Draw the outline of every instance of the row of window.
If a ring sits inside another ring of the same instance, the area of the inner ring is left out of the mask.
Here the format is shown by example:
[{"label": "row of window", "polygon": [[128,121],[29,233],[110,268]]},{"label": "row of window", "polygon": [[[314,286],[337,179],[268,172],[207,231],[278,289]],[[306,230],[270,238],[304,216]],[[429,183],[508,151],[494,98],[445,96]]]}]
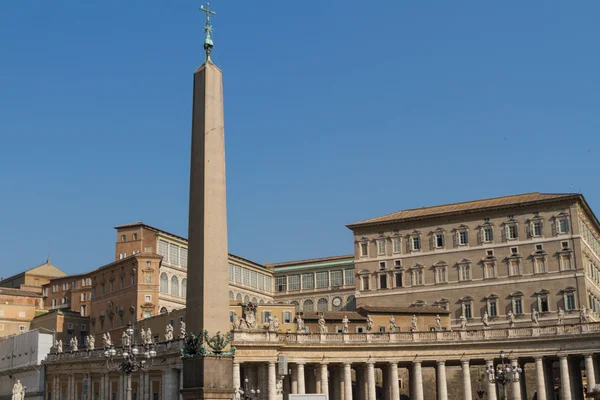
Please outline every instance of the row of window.
[{"label": "row of window", "polygon": [[[138,239],[138,235],[137,233],[133,233],[131,239],[133,241],[137,241]],[[127,235],[125,234],[121,234],[121,242],[126,242],[127,240]]]},{"label": "row of window", "polygon": [[600,242],[593,233],[591,229],[584,223],[580,223],[582,235],[587,244],[589,245],[596,255],[600,258]]},{"label": "row of window", "polygon": [[599,314],[600,314],[600,299],[597,298],[594,294],[590,293],[589,294],[588,300],[589,302],[589,308],[593,311]]},{"label": "row of window", "polygon": [[329,298],[319,298],[316,302],[316,310],[315,309],[315,302],[313,299],[309,299],[297,301],[291,301],[290,304],[294,304],[297,312],[299,311],[310,312],[319,311],[317,312],[336,311],[354,311],[356,308],[356,303],[354,294],[347,296],[345,302],[341,296],[334,296],[329,303]]},{"label": "row of window", "polygon": [[[418,264],[405,271],[402,267],[401,260],[394,260],[394,270],[388,270],[387,262],[382,260],[379,264],[378,283],[377,289],[397,288],[405,286],[404,277],[405,272],[409,274],[411,286],[425,285],[425,266]],[[486,256],[481,262],[484,278],[498,278],[498,263],[492,250],[487,250]],[[507,258],[508,276],[518,276],[523,274],[523,267],[522,258],[518,253],[518,248],[514,247],[511,251],[511,255]],[[532,256],[533,273],[539,274],[548,272],[548,262],[547,257],[541,245],[537,245],[537,253]],[[447,263],[441,261],[433,265],[433,283],[449,283],[448,271],[449,267]],[[457,275],[458,281],[472,281],[472,264],[470,260],[465,259],[457,264]],[[574,270],[570,252],[566,251],[558,256],[559,271]],[[370,284],[371,278],[369,271],[360,272],[362,290],[371,290]],[[568,242],[564,242],[562,246],[568,246]],[[393,285],[389,282],[393,278]]]},{"label": "row of window", "polygon": [[158,245],[158,254],[163,257],[163,262],[167,263],[171,265],[178,266],[187,267],[188,259],[188,249],[169,242],[163,240],[159,240]]},{"label": "row of window", "polygon": [[[414,231],[407,235],[397,233],[388,238],[382,234],[374,240],[376,242],[377,256],[384,256],[388,254],[387,247],[390,240],[391,240],[393,254],[401,254],[403,237],[407,239],[407,252],[414,252],[423,251],[423,246],[422,233],[418,231]],[[519,239],[519,222],[511,215],[508,221],[504,223],[500,230],[502,237],[502,243]],[[450,232],[454,247],[470,246],[469,229],[466,225],[461,225]],[[495,232],[493,224],[487,220],[478,229],[478,245],[482,245],[494,243],[495,239]],[[447,248],[447,236],[446,231],[442,228],[438,228],[430,234],[430,246],[431,250],[437,250]],[[537,215],[528,221],[528,238],[538,238],[543,236],[543,220]],[[568,215],[564,214],[560,214],[554,218],[554,235],[569,234],[569,222]],[[369,240],[364,238],[359,241],[360,257],[369,257]]]},{"label": "row of window", "polygon": [[270,276],[235,264],[229,263],[228,266],[228,274],[230,282],[239,284],[270,293],[272,290],[272,277]]},{"label": "row of window", "polygon": [[353,268],[349,269],[316,272],[279,276],[275,277],[275,292],[286,292],[326,288],[332,287],[333,288],[355,284],[355,273]]},{"label": "row of window", "polygon": [[[19,325],[19,332],[22,333],[26,331],[27,327],[24,325]],[[4,324],[0,324],[0,331],[4,331],[5,327],[5,325]]]},{"label": "row of window", "polygon": [[[181,291],[179,285],[179,280],[178,276],[172,275],[170,281],[166,272],[162,272],[160,276],[160,283],[159,287],[160,293],[169,294],[172,296],[186,298],[187,292],[187,279],[182,277],[181,282]],[[170,291],[169,288],[169,281],[170,283]]]},{"label": "row of window", "polygon": [[233,291],[229,291],[229,300],[234,300],[245,303],[246,304],[251,302],[255,304],[264,304],[266,300],[262,299],[257,299],[257,297],[252,297],[251,299],[249,295],[241,296],[243,295],[239,292],[236,296]]},{"label": "row of window", "polygon": [[[65,281],[62,285],[57,284],[53,284],[51,288],[52,289],[52,293],[56,293],[60,290],[65,291],[67,291],[72,288],[77,288],[78,286],[78,280],[74,280],[70,283]],[[91,278],[82,278],[80,282],[81,287],[91,286]],[[44,296],[48,296],[48,287],[43,288],[43,294]]]},{"label": "row of window", "polygon": [[[111,278],[108,282],[108,288],[106,280],[100,283],[100,295],[104,295],[107,293],[111,293],[117,290],[125,289],[125,277],[121,276],[119,279],[119,283],[118,288],[115,284],[115,280]],[[152,284],[153,280],[153,274],[151,271],[143,272],[144,282],[142,283],[148,284]],[[134,286],[136,282],[136,274],[130,274],[129,282],[129,286]],[[95,286],[92,286],[91,298],[97,298],[97,291]],[[151,261],[146,261],[146,267],[151,267]]]},{"label": "row of window", "polygon": [[[24,318],[26,317],[26,313],[25,311],[21,311],[18,313],[18,317],[20,318]],[[5,315],[5,311],[2,309],[0,309],[0,317],[6,316]]]}]

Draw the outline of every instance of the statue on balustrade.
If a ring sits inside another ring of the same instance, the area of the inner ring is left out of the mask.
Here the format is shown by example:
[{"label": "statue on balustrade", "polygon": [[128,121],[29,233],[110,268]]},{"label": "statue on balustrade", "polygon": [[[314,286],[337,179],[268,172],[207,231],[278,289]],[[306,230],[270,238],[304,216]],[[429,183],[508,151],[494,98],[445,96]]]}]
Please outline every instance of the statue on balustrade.
[{"label": "statue on balustrade", "polygon": [[297,331],[298,332],[304,332],[304,322],[300,315],[297,315],[296,319]]},{"label": "statue on balustrade", "polygon": [[560,306],[559,309],[557,313],[557,320],[558,318],[557,324],[559,325],[563,325],[564,321],[565,313],[564,311]]},{"label": "statue on balustrade", "polygon": [[57,340],[55,341],[56,353],[58,354],[62,354],[63,352],[63,345],[62,340]]},{"label": "statue on balustrade", "polygon": [[484,311],[484,315],[482,316],[481,321],[483,324],[484,328],[489,328],[489,316],[487,311]]},{"label": "statue on balustrade", "polygon": [[414,314],[411,320],[410,329],[411,332],[414,332],[418,330],[417,322],[417,318]]},{"label": "statue on balustrade", "polygon": [[21,380],[17,380],[13,387],[12,392],[12,400],[25,400],[25,393],[24,388],[20,381]]},{"label": "statue on balustrade", "polygon": [[239,318],[235,312],[233,312],[232,316],[232,320],[233,330],[239,330],[240,328],[240,322],[241,322]]},{"label": "statue on balustrade", "polygon": [[539,314],[538,310],[534,308],[531,315],[531,320],[534,326],[539,326]]},{"label": "statue on balustrade", "polygon": [[441,323],[441,319],[439,315],[436,315],[435,322],[435,327],[436,331],[441,331],[442,329]]},{"label": "statue on balustrade", "polygon": [[76,337],[77,336],[73,336],[70,340],[70,345],[72,353],[73,352],[78,352],[78,341]]},{"label": "statue on balustrade", "polygon": [[244,330],[256,329],[257,325],[256,314],[256,305],[252,301],[243,306],[243,314],[242,318],[239,323],[239,329]]},{"label": "statue on balustrade", "polygon": [[[180,321],[180,333],[179,337],[180,339],[184,339],[186,334],[186,325],[184,321]],[[235,322],[235,319],[234,320]]]},{"label": "statue on balustrade", "polygon": [[95,350],[95,339],[93,335],[88,335],[87,337],[86,344],[86,348],[88,351],[92,351]]},{"label": "statue on balustrade", "polygon": [[142,344],[147,345],[149,345],[153,343],[153,339],[151,330],[149,327],[145,332],[143,328],[142,327],[140,334],[141,334]]},{"label": "statue on balustrade", "polygon": [[389,319],[389,328],[390,332],[395,332],[397,327],[395,319],[393,315],[391,315]]},{"label": "statue on balustrade", "polygon": [[580,324],[587,323],[589,320],[589,315],[586,306],[584,306],[580,309],[579,320]]},{"label": "statue on balustrade", "polygon": [[345,314],[342,320],[342,325],[343,333],[348,333],[349,329],[348,330],[348,325],[349,321],[347,316]]},{"label": "statue on balustrade", "polygon": [[370,315],[368,315],[367,318],[367,332],[371,332],[373,328],[373,323],[374,323]]},{"label": "statue on balustrade", "polygon": [[269,322],[268,331],[273,332],[278,332],[280,328],[280,324],[277,316],[269,316]]},{"label": "statue on balustrade", "polygon": [[514,313],[510,310],[509,309],[507,316],[509,324],[509,328],[514,328],[515,326],[515,317]]},{"label": "statue on balustrade", "polygon": [[165,340],[168,341],[172,341],[173,339],[173,327],[170,323],[166,325],[165,332]]},{"label": "statue on balustrade", "polygon": [[104,348],[108,348],[112,346],[112,341],[109,333],[108,332],[103,334],[103,346]]},{"label": "statue on balustrade", "polygon": [[463,315],[461,315],[460,318],[460,328],[462,331],[466,330],[467,326],[467,318]]},{"label": "statue on balustrade", "polygon": [[129,335],[128,335],[126,331],[123,331],[122,334],[121,341],[121,345],[124,347],[130,346],[131,344],[131,339]]},{"label": "statue on balustrade", "polygon": [[321,314],[319,318],[318,323],[320,329],[320,333],[325,333],[327,332],[327,328],[325,319],[324,318],[324,314]]}]

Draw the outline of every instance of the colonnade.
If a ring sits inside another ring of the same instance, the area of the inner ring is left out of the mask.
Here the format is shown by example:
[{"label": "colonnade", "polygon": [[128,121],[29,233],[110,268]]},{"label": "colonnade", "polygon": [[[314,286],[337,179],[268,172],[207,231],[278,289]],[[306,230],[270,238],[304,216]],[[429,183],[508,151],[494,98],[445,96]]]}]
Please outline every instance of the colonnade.
[{"label": "colonnade", "polygon": [[[462,390],[460,400],[478,400],[472,389],[471,367],[497,367],[501,359],[481,358],[482,359],[387,361],[370,359],[358,362],[348,361],[325,361],[291,360],[288,365],[288,374],[284,376],[277,375],[277,364],[275,360],[267,362],[254,362],[235,359],[233,369],[234,387],[244,390],[246,378],[248,388],[261,390],[261,399],[270,400],[281,399],[283,393],[301,394],[310,393],[328,393],[331,400],[400,400],[400,387],[399,370],[403,368],[407,369],[409,394],[410,400],[424,400],[423,368],[435,368],[437,400],[449,400],[449,391],[446,370],[447,366],[460,367]],[[522,400],[531,398],[533,393],[528,394],[526,388],[525,365],[535,369],[535,386],[538,400],[553,400],[557,397],[562,400],[584,400],[583,379],[580,366],[584,365],[587,387],[595,387],[598,373],[598,361],[592,354],[560,355],[514,357],[503,361],[511,367],[519,365],[523,370],[518,381],[507,384],[508,400]],[[500,400],[503,396],[503,387],[487,380],[487,375],[483,382],[487,400]],[[558,380],[554,378],[554,364],[558,365]],[[377,384],[376,377],[380,377],[380,385]]]}]

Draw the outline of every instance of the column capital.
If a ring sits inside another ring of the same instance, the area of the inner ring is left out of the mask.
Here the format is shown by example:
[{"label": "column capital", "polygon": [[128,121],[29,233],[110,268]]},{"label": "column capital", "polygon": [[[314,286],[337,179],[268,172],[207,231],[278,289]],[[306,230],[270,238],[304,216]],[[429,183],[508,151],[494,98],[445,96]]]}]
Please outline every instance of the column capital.
[{"label": "column capital", "polygon": [[303,367],[306,363],[307,362],[303,360],[300,360],[296,361],[292,361],[291,363],[297,364],[298,366],[302,365]]},{"label": "column capital", "polygon": [[464,366],[469,366],[470,362],[470,360],[460,360],[461,365]]},{"label": "column capital", "polygon": [[423,361],[412,361],[412,364],[416,366],[419,365],[417,366],[421,366],[422,362]]},{"label": "column capital", "polygon": [[319,364],[322,366],[327,366],[329,363],[329,361],[321,361]]},{"label": "column capital", "polygon": [[352,364],[352,362],[343,362],[343,365],[346,366],[351,366]]},{"label": "column capital", "polygon": [[544,356],[535,356],[534,359],[534,361],[542,361],[544,360]]},{"label": "column capital", "polygon": [[243,363],[242,361],[236,360],[234,358],[233,363],[235,366],[236,364],[239,365]]},{"label": "column capital", "polygon": [[274,365],[278,362],[274,361],[268,361],[268,364],[270,365]]},{"label": "column capital", "polygon": [[439,366],[445,365],[445,360],[439,360],[435,362],[438,364],[436,365],[441,365]]},{"label": "column capital", "polygon": [[584,353],[584,355],[583,353],[584,357],[589,358],[594,358],[594,354],[592,353]]}]

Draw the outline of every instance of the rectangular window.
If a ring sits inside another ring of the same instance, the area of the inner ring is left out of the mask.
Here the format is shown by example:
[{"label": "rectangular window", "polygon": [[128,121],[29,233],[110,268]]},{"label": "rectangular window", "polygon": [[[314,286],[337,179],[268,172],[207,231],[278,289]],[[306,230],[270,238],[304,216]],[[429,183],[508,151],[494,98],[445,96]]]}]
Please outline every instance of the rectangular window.
[{"label": "rectangular window", "polygon": [[494,278],[496,277],[495,264],[493,263],[486,263],[484,264],[485,272],[485,278]]},{"label": "rectangular window", "polygon": [[396,253],[401,253],[401,238],[399,237],[393,237],[392,241],[393,243],[393,252]]},{"label": "rectangular window", "polygon": [[169,246],[168,242],[161,240],[159,240],[158,247],[158,254],[163,257],[163,259],[166,263],[168,260],[168,246]]},{"label": "rectangular window", "polygon": [[347,285],[354,285],[355,283],[355,277],[354,270],[353,268],[351,269],[345,269],[344,272],[344,284]]},{"label": "rectangular window", "polygon": [[459,245],[467,245],[468,243],[468,233],[465,231],[460,231],[458,235],[458,241]]},{"label": "rectangular window", "polygon": [[411,239],[412,250],[415,251],[419,251],[421,248],[421,244],[420,237],[418,236],[413,236]]},{"label": "rectangular window", "polygon": [[536,247],[536,251],[542,251],[543,249],[543,245],[541,244],[537,244]]},{"label": "rectangular window", "polygon": [[569,224],[567,219],[565,218],[561,219],[560,218],[558,226],[559,230],[558,233],[565,234],[563,233],[568,233],[569,229]]},{"label": "rectangular window", "polygon": [[317,272],[316,275],[316,287],[319,288],[328,288],[329,286],[329,273],[326,271],[322,272]]},{"label": "rectangular window", "polygon": [[302,289],[304,290],[309,289],[313,289],[314,287],[314,274],[312,273],[303,273],[302,276]]},{"label": "rectangular window", "polygon": [[132,238],[133,241],[136,241],[138,237],[137,233],[133,233]]},{"label": "rectangular window", "polygon": [[412,276],[413,280],[413,285],[422,285],[423,283],[423,272],[420,270],[413,270]]},{"label": "rectangular window", "polygon": [[517,225],[513,224],[507,226],[507,237],[509,240],[513,240],[518,238],[518,229]]},{"label": "rectangular window", "polygon": [[520,262],[517,260],[511,260],[510,263],[511,275],[520,275],[521,273],[520,266]]},{"label": "rectangular window", "polygon": [[145,302],[151,302],[151,297],[150,295],[146,295],[145,298]]},{"label": "rectangular window", "polygon": [[400,272],[396,272],[395,275],[395,287],[402,287],[403,285],[402,277],[402,273]]},{"label": "rectangular window", "polygon": [[292,319],[292,313],[288,311],[284,311],[286,312],[283,312],[283,323],[287,323],[288,324],[293,322]]},{"label": "rectangular window", "polygon": [[518,298],[520,299],[514,299],[514,311],[513,309],[514,314],[519,315],[523,314],[522,303],[522,299]]},{"label": "rectangular window", "polygon": [[511,254],[518,254],[518,248],[516,247],[511,247]]},{"label": "rectangular window", "polygon": [[285,276],[278,276],[280,277],[275,277],[275,280],[276,292],[286,292],[287,290],[287,277]]},{"label": "rectangular window", "polygon": [[568,311],[576,309],[575,301],[575,297],[573,293],[570,293],[566,295],[566,310],[568,310]]},{"label": "rectangular window", "polygon": [[265,276],[265,290],[267,291],[271,291],[272,289],[272,278],[269,276]]},{"label": "rectangular window", "polygon": [[241,284],[243,280],[242,277],[242,268],[239,266],[235,265],[234,268],[235,278],[235,282]]},{"label": "rectangular window", "polygon": [[144,311],[144,318],[150,318],[151,316],[151,311]]},{"label": "rectangular window", "polygon": [[330,271],[331,287],[336,287],[343,286],[343,271],[341,270]]},{"label": "rectangular window", "polygon": [[369,290],[369,278],[368,276],[364,276],[360,279],[362,279],[362,289],[365,290]]},{"label": "rectangular window", "polygon": [[364,257],[366,257],[368,254],[368,243],[360,243],[360,255]]},{"label": "rectangular window", "polygon": [[547,272],[546,263],[544,258],[538,258],[535,260],[536,264],[536,272],[539,273],[545,273]]},{"label": "rectangular window", "polygon": [[124,234],[122,235],[121,236],[121,242],[125,242],[126,240],[126,235]]},{"label": "rectangular window", "polygon": [[19,327],[19,331],[21,332],[25,332],[26,331],[26,327],[24,325],[20,325]]},{"label": "rectangular window", "polygon": [[561,245],[563,249],[569,248],[569,243],[568,241],[564,241],[560,243],[562,244]]},{"label": "rectangular window", "polygon": [[86,305],[81,305],[80,308],[80,315],[83,316],[87,316],[86,311]]},{"label": "rectangular window", "polygon": [[561,255],[561,261],[562,269],[565,270],[570,270],[572,269],[571,264],[571,260],[570,255]]},{"label": "rectangular window", "polygon": [[446,278],[446,268],[444,267],[438,267],[436,270],[436,277],[437,283],[444,283],[447,281]]},{"label": "rectangular window", "polygon": [[543,296],[539,297],[539,311],[542,312],[548,312],[549,310],[549,305],[547,296]]},{"label": "rectangular window", "polygon": [[381,333],[385,333],[386,329],[385,326],[380,326],[379,328],[379,332]]},{"label": "rectangular window", "polygon": [[24,311],[20,311],[19,314],[19,318],[25,318],[26,314]]},{"label": "rectangular window", "polygon": [[380,282],[380,289],[386,289],[387,287],[387,275],[385,274],[381,274],[379,278]]},{"label": "rectangular window", "polygon": [[271,317],[271,311],[263,311],[262,314],[262,323],[269,323],[269,317]]},{"label": "rectangular window", "polygon": [[120,259],[122,259],[126,258],[126,252],[121,252],[119,256]]},{"label": "rectangular window", "polygon": [[377,241],[378,255],[385,255],[386,253],[386,241],[383,239],[381,239]]},{"label": "rectangular window", "polygon": [[483,230],[483,240],[488,243],[493,241],[493,229],[490,227],[485,227]]},{"label": "rectangular window", "polygon": [[532,225],[532,230],[533,236],[541,236],[542,234],[542,223],[539,221],[534,221]]},{"label": "rectangular window", "polygon": [[261,290],[265,290],[265,288],[264,279],[265,279],[263,274],[259,274],[258,277],[258,289]]},{"label": "rectangular window", "polygon": [[300,275],[289,275],[288,278],[288,291],[296,291],[300,290]]},{"label": "rectangular window", "polygon": [[461,264],[460,267],[459,272],[460,270],[460,280],[463,281],[471,280],[470,265],[466,264]]},{"label": "rectangular window", "polygon": [[251,287],[256,288],[258,288],[258,273],[255,271],[251,271],[251,281],[250,283]]},{"label": "rectangular window", "polygon": [[494,301],[490,301],[488,304],[489,310],[489,316],[492,317],[498,316],[497,315],[497,304],[495,300]]},{"label": "rectangular window", "polygon": [[470,319],[472,319],[472,308],[470,303],[464,303],[463,306],[464,314],[465,318]]},{"label": "rectangular window", "polygon": [[173,244],[169,244],[169,263],[173,265],[178,265],[180,264],[179,259],[179,247]]},{"label": "rectangular window", "polygon": [[435,247],[438,248],[443,248],[444,246],[444,237],[442,233],[439,233],[435,234]]},{"label": "rectangular window", "polygon": [[249,286],[250,286],[250,270],[246,268],[242,268],[243,282],[244,285]]},{"label": "rectangular window", "polygon": [[228,264],[228,277],[229,281],[234,281],[234,266],[232,264]]},{"label": "rectangular window", "polygon": [[386,268],[386,263],[387,262],[383,261],[379,263],[379,269],[381,270],[385,270]]}]

